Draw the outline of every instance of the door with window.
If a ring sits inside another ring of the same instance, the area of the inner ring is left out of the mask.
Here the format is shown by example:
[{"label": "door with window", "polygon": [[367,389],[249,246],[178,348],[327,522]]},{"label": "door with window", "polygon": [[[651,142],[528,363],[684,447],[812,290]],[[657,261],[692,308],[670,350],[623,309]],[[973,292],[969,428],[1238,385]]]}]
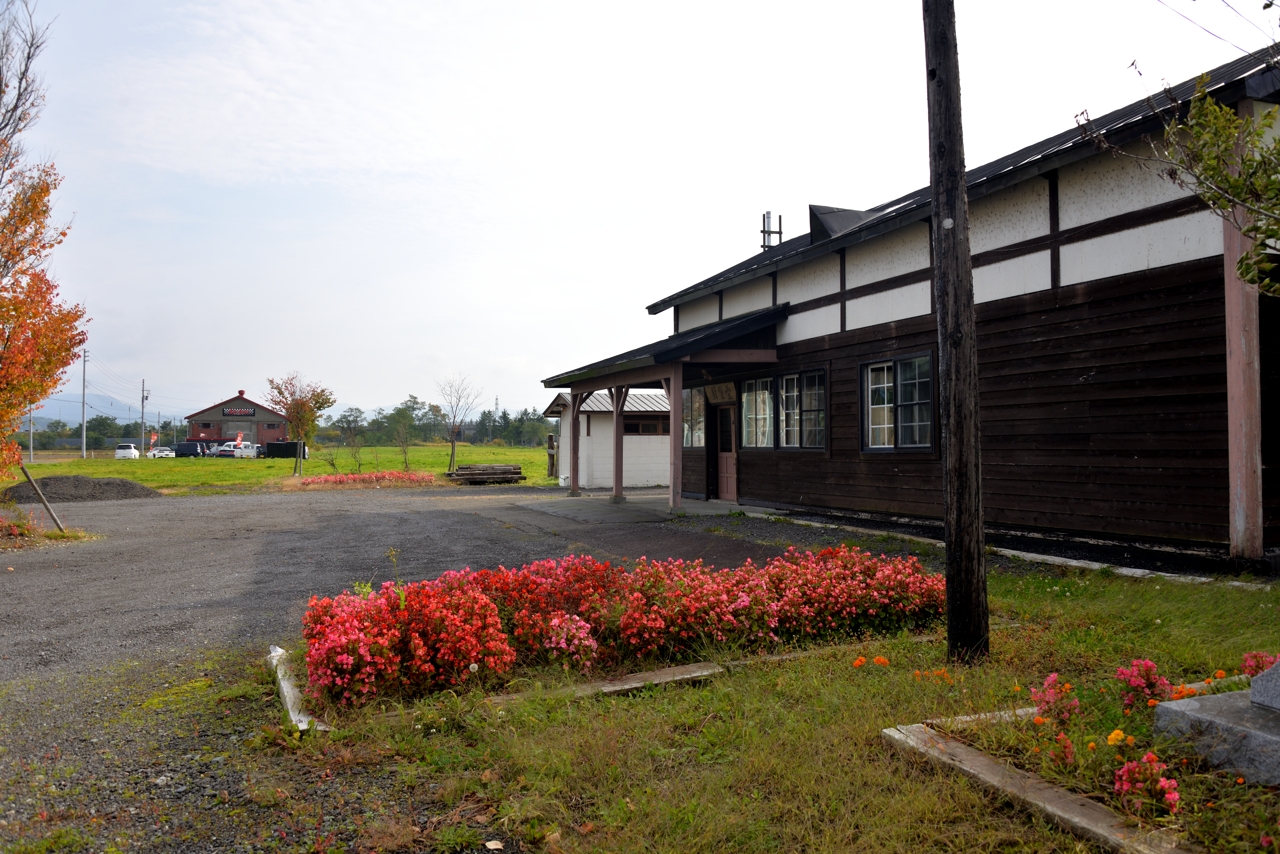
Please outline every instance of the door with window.
[{"label": "door with window", "polygon": [[721,406],[717,412],[717,482],[719,499],[729,501],[737,501],[736,448],[736,406]]}]

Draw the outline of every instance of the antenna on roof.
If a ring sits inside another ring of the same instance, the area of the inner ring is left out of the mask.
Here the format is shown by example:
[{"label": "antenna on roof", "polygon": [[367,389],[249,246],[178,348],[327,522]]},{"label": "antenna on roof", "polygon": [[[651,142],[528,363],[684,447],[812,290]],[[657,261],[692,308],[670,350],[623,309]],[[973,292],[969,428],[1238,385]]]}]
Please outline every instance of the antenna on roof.
[{"label": "antenna on roof", "polygon": [[772,230],[772,215],[770,211],[766,211],[763,215],[761,232],[762,236],[762,242],[761,247],[762,251],[766,250],[775,244],[771,243],[771,237],[775,234],[778,238],[778,243],[782,242],[782,218],[781,213],[778,218],[778,226],[777,230]]}]

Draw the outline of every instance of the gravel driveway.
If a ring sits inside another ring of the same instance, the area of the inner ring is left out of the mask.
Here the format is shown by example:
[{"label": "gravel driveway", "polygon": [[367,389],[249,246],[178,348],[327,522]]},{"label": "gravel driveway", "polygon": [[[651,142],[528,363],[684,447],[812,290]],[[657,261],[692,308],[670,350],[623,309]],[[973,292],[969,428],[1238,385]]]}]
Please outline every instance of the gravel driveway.
[{"label": "gravel driveway", "polygon": [[[99,669],[117,659],[166,657],[203,646],[224,647],[294,640],[309,596],[334,594],[358,581],[432,578],[449,569],[517,564],[578,552],[616,561],[628,557],[700,557],[717,566],[767,558],[782,549],[651,522],[582,522],[521,506],[526,503],[543,503],[557,493],[521,489],[447,490],[388,489],[161,498],[54,505],[67,524],[101,535],[99,539],[5,553],[0,579],[0,681],[41,671],[80,672]],[[396,569],[386,555],[392,547],[399,551]]]}]

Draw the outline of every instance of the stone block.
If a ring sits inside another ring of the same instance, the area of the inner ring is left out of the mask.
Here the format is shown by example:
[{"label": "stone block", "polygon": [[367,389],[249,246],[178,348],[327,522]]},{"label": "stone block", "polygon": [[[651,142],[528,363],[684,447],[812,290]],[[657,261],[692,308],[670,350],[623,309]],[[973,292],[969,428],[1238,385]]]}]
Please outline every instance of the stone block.
[{"label": "stone block", "polygon": [[1250,782],[1265,785],[1280,785],[1280,712],[1251,702],[1251,691],[1238,691],[1161,703],[1156,707],[1155,726],[1157,733],[1185,738],[1193,742],[1197,752],[1215,767],[1227,769],[1244,777]]},{"label": "stone block", "polygon": [[1252,678],[1251,683],[1251,694],[1253,703],[1273,710],[1280,710],[1280,663],[1272,665],[1268,670]]}]

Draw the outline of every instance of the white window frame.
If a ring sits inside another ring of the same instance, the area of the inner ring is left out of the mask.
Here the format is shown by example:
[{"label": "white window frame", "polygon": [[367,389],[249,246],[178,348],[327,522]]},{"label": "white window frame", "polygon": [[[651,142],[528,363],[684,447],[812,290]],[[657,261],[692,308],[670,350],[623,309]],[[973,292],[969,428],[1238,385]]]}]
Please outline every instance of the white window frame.
[{"label": "white window frame", "polygon": [[[863,392],[862,413],[864,450],[878,452],[894,451],[913,452],[928,452],[934,449],[936,371],[932,354],[919,352],[865,363],[861,367]],[[927,379],[903,379],[903,365],[924,363],[929,371]],[[921,383],[927,383],[927,393],[921,397],[911,392],[919,389]],[[920,420],[921,408],[927,415],[926,420]],[[910,436],[916,441],[908,444],[903,439]],[[904,416],[913,416],[909,422]]]}]

